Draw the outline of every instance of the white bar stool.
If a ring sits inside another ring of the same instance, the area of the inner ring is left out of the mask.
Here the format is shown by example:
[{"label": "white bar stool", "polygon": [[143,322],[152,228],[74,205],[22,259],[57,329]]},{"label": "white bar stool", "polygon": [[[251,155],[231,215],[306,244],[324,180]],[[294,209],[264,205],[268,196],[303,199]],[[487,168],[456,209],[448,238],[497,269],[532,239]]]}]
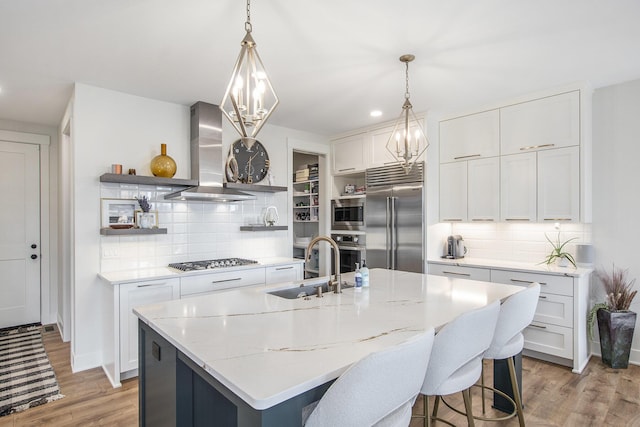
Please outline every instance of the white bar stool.
[{"label": "white bar stool", "polygon": [[[495,301],[489,305],[461,315],[446,325],[436,334],[431,355],[420,393],[424,395],[424,402],[425,426],[430,426],[432,418],[453,426],[450,422],[437,417],[440,396],[462,392],[466,410],[468,425],[474,427],[469,388],[477,382],[481,375],[483,355],[490,346],[500,311],[500,301]],[[428,396],[436,396],[433,413],[429,416],[428,405]]]},{"label": "white bar stool", "polygon": [[427,368],[434,340],[434,329],[432,328],[419,336],[394,347],[370,354],[347,369],[330,387],[319,401],[306,420],[303,413],[303,425],[310,427],[342,426],[347,427],[376,426],[405,427],[409,425],[412,406],[420,390]]}]

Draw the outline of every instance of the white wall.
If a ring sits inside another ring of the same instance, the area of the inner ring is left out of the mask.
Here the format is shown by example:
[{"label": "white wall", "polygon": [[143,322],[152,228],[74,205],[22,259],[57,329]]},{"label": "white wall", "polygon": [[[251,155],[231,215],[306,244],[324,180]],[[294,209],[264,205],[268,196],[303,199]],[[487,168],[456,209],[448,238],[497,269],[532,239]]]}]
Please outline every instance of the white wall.
[{"label": "white wall", "polygon": [[[281,215],[281,223],[287,224],[287,193],[256,193],[258,200],[226,205],[192,202],[188,203],[159,201],[159,194],[171,190],[163,187],[116,184],[101,184],[97,179],[115,163],[122,164],[124,172],[134,167],[139,175],[150,175],[149,161],[159,153],[160,143],[167,143],[167,154],[174,158],[178,166],[175,178],[190,178],[189,162],[189,107],[130,95],[76,83],[73,105],[74,209],[75,259],[73,301],[72,365],[75,371],[99,366],[101,362],[100,311],[100,284],[96,274],[100,271],[109,271],[165,265],[169,262],[198,258],[237,256],[249,257],[289,255],[292,247],[285,232],[257,233],[239,231],[239,225],[257,222],[263,207],[272,204],[276,205]],[[100,235],[100,197],[130,197],[147,193],[153,200],[153,209],[159,210],[159,224],[169,229],[167,235],[113,237]],[[286,186],[287,180],[287,138],[326,143],[325,137],[266,124],[258,137],[269,153],[276,185]],[[237,137],[231,126],[223,122],[223,148],[225,155],[229,146]]]},{"label": "white wall", "polygon": [[[638,161],[640,154],[640,79],[595,90],[593,101],[593,237],[596,266],[610,271],[613,263],[618,267],[629,269],[629,278],[640,278],[640,250],[637,245],[640,240],[640,229],[637,216],[640,211],[640,198],[638,188]],[[631,360],[640,365],[640,328],[636,324]],[[591,290],[594,302],[604,301],[604,293],[595,279]],[[631,310],[638,312],[640,308],[640,297],[636,297],[631,306]],[[593,350],[599,353],[599,344],[592,345]],[[640,289],[640,283],[636,282],[635,289]]]}]

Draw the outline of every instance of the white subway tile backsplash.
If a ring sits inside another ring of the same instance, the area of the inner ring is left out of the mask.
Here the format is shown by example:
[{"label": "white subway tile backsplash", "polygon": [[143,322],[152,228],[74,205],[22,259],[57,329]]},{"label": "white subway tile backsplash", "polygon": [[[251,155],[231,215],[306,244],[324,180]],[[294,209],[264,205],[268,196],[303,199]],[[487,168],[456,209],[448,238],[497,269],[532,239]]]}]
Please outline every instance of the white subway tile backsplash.
[{"label": "white subway tile backsplash", "polygon": [[236,257],[253,258],[268,256],[288,256],[290,244],[287,231],[269,232],[240,232],[240,226],[246,224],[258,224],[262,223],[264,209],[270,205],[276,206],[280,217],[279,224],[286,224],[288,219],[287,210],[288,193],[255,193],[258,199],[239,203],[214,203],[171,201],[163,201],[163,195],[180,189],[162,186],[103,183],[101,187],[101,197],[129,199],[145,195],[151,200],[152,210],[158,211],[158,223],[161,228],[167,228],[167,235],[140,235],[102,236],[100,249],[101,263],[101,271],[105,272],[164,266],[174,262],[226,257]]},{"label": "white subway tile backsplash", "polygon": [[546,236],[555,241],[560,230],[560,238],[562,242],[572,238],[577,238],[566,246],[570,253],[575,254],[575,243],[591,243],[591,224],[562,223],[557,230],[555,224],[503,223],[488,224],[456,223],[451,225],[451,234],[459,234],[463,236],[468,250],[467,256],[476,258],[497,259],[535,263],[542,262],[551,251],[551,244],[547,241]]}]

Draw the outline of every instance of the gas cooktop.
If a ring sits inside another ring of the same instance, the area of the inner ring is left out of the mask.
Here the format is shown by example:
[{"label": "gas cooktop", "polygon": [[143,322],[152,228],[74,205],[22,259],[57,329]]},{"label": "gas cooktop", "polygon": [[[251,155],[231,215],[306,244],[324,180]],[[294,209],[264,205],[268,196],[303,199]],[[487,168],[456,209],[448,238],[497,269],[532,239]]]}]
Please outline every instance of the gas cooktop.
[{"label": "gas cooktop", "polygon": [[190,262],[172,263],[167,266],[182,271],[189,271],[214,269],[237,266],[249,265],[258,263],[257,261],[253,260],[238,258],[224,258],[226,259],[221,259],[197,261]]}]

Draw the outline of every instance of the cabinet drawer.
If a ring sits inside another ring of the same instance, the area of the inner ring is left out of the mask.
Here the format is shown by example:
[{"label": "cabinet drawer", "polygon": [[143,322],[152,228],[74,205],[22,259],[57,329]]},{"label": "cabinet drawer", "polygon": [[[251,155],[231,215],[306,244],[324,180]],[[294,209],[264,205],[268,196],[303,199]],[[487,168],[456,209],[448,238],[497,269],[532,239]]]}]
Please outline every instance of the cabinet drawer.
[{"label": "cabinet drawer", "polygon": [[531,325],[526,328],[523,332],[525,342],[523,348],[560,357],[573,359],[573,329],[560,326],[544,324],[534,321]]},{"label": "cabinet drawer", "polygon": [[266,267],[265,270],[265,280],[266,284],[270,284],[293,281],[302,280],[302,269],[301,264],[288,264],[290,265],[285,265]]},{"label": "cabinet drawer", "polygon": [[534,273],[491,269],[491,281],[497,283],[522,285],[527,286],[533,282],[538,282],[541,286],[541,293],[550,294],[573,296],[573,278],[571,277]]},{"label": "cabinet drawer", "polygon": [[538,303],[534,319],[534,321],[573,328],[573,297],[543,293],[541,293],[539,297]]},{"label": "cabinet drawer", "polygon": [[261,285],[265,283],[265,268],[258,268],[256,269],[246,269],[228,272],[224,272],[187,277],[181,278],[181,297],[200,294],[205,294],[231,288],[255,285]]},{"label": "cabinet drawer", "polygon": [[490,281],[490,270],[488,269],[473,267],[468,267],[453,265],[447,265],[431,263],[428,263],[428,274],[443,276],[454,278],[458,278],[475,280],[486,281]]}]

